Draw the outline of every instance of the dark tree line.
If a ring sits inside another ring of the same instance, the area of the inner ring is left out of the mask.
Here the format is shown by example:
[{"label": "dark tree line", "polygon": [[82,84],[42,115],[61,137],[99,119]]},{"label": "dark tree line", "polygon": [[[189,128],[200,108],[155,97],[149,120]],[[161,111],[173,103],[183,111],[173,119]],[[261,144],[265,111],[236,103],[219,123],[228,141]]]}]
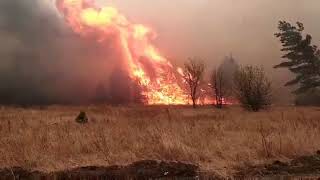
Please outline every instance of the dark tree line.
[{"label": "dark tree line", "polygon": [[[218,68],[213,70],[211,74],[210,81],[209,85],[212,90],[215,101],[215,106],[218,108],[223,108],[225,101],[229,98],[234,98],[238,99],[239,103],[246,109],[252,111],[258,111],[265,108],[269,107],[271,104],[271,83],[268,79],[262,67],[248,66],[239,67],[235,61],[232,57],[226,58],[224,62]],[[194,109],[196,106],[197,100],[202,92],[200,91],[201,86],[206,83],[203,82],[203,77],[205,69],[204,63],[200,60],[194,59],[185,64],[184,77],[189,90],[190,90],[189,94],[192,100]]]},{"label": "dark tree line", "polygon": [[[307,105],[305,103],[320,104],[320,51],[318,47],[312,43],[312,36],[309,34],[304,35],[304,25],[299,22],[293,25],[285,21],[280,21],[278,26],[279,32],[274,35],[282,42],[282,47],[281,51],[285,53],[282,57],[284,60],[273,68],[288,68],[296,77],[285,84],[287,86],[291,86],[295,85],[298,88],[293,92],[297,94],[296,102],[297,105]],[[217,68],[212,71],[209,85],[213,92],[213,96],[215,99],[215,104],[217,108],[222,108],[224,104],[224,101],[230,97],[236,97],[240,104],[248,110],[257,111],[269,107],[271,104],[272,99],[271,82],[267,77],[263,68],[251,65],[238,67],[231,56],[228,62],[228,58]],[[204,72],[204,65],[200,62],[191,61],[185,65],[185,79],[189,87],[194,108],[196,105],[196,101],[199,96],[198,90],[200,87]]]}]

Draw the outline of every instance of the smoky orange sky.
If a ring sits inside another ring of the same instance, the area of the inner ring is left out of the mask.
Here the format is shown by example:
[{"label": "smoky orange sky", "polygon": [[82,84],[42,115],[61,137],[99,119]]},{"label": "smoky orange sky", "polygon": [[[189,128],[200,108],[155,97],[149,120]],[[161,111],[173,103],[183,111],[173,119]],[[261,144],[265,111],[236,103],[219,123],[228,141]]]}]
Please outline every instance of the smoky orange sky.
[{"label": "smoky orange sky", "polygon": [[[271,68],[281,61],[280,42],[273,36],[277,29],[278,20],[285,20],[293,23],[299,21],[304,22],[306,32],[313,36],[313,44],[320,45],[320,0],[314,0],[96,0],[99,5],[111,5],[119,9],[131,22],[145,24],[153,28],[159,37],[154,41],[160,52],[174,64],[180,66],[190,57],[200,57],[205,61],[208,72],[222,61],[225,56],[232,54],[239,64],[248,64],[263,65],[267,71],[274,85],[274,95],[282,97],[289,97],[290,88],[283,87],[284,83],[292,78],[286,69],[280,70]],[[64,102],[67,98],[71,101],[84,98],[74,98],[79,97],[97,98],[91,96],[98,89],[105,94],[104,87],[97,88],[98,84],[106,85],[105,78],[107,71],[101,67],[106,67],[104,63],[110,66],[110,62],[115,62],[116,57],[111,57],[112,52],[97,45],[94,41],[78,37],[68,29],[63,19],[56,10],[55,0],[0,0],[0,82],[8,85],[0,89],[0,99],[6,103],[31,103]],[[89,87],[79,89],[76,87]],[[23,89],[25,93],[19,93]]]},{"label": "smoky orange sky", "polygon": [[279,20],[286,20],[291,22],[302,21],[305,25],[306,31],[313,35],[315,44],[320,44],[320,25],[319,21],[320,13],[320,0],[212,0],[129,0],[116,0],[112,1],[104,0],[97,0],[101,4],[112,4],[118,8],[132,20],[138,23],[145,23],[154,27],[159,36],[157,42],[166,55],[172,58],[182,59],[192,56],[196,56],[203,57],[207,62],[220,61],[226,55],[233,53],[238,60],[244,63],[253,63],[261,64],[275,63],[279,62],[279,43],[273,35],[277,30],[277,24]]},{"label": "smoky orange sky", "polygon": [[290,77],[288,71],[284,70],[276,70],[271,68],[281,60],[280,43],[273,35],[277,30],[277,25],[279,20],[285,20],[293,23],[300,21],[304,23],[306,32],[312,34],[314,44],[320,45],[320,25],[319,21],[320,13],[320,0],[152,0],[116,0],[112,1],[102,0],[97,0],[101,5],[110,4],[114,5],[135,22],[148,24],[152,26],[158,34],[157,45],[166,56],[181,64],[184,61],[189,57],[197,56],[204,59],[209,69],[214,67],[222,61],[226,55],[232,54],[240,64],[252,64],[263,65],[268,72],[274,83],[276,94],[290,91],[282,86]]}]

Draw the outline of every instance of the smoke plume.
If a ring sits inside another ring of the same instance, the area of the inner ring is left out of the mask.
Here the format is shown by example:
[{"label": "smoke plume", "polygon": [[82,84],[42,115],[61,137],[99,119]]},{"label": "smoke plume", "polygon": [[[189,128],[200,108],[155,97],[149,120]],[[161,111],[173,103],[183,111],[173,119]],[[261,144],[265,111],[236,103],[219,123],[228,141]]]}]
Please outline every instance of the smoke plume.
[{"label": "smoke plume", "polygon": [[[126,103],[131,102],[133,98],[132,93],[140,94],[139,89],[134,88],[133,83],[123,71],[118,64],[122,62],[112,44],[99,44],[92,38],[83,38],[73,32],[65,23],[63,19],[57,12],[54,6],[47,1],[39,0],[0,0],[0,7],[0,104],[36,105],[43,104],[84,104],[101,102],[104,103]],[[110,40],[112,43],[112,36]]]}]

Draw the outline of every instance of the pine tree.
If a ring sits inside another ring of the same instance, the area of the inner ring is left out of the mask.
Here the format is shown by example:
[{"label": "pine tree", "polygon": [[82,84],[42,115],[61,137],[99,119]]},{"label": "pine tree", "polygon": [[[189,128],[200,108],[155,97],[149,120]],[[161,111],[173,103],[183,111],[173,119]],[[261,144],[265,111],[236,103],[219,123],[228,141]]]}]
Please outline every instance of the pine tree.
[{"label": "pine tree", "polygon": [[281,40],[283,48],[280,50],[287,53],[281,57],[287,60],[275,66],[275,68],[287,68],[296,75],[296,78],[286,83],[286,87],[287,86],[298,84],[300,87],[293,92],[297,93],[304,93],[310,90],[320,88],[320,51],[317,46],[311,44],[312,42],[312,36],[308,34],[304,37],[303,35],[304,27],[303,23],[297,22],[297,26],[292,25],[285,21],[280,21],[278,26],[279,32],[274,35]]}]

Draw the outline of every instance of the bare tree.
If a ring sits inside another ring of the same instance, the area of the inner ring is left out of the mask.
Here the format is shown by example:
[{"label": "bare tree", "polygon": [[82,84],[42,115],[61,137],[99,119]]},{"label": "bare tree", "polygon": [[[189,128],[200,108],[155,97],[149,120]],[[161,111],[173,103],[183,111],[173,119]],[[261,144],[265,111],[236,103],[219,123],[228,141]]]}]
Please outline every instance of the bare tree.
[{"label": "bare tree", "polygon": [[229,99],[234,98],[233,89],[232,91],[233,85],[233,81],[235,74],[237,71],[239,67],[232,55],[228,56],[227,55],[221,64],[220,64],[218,68],[213,70],[211,74],[209,87],[212,88],[214,94],[215,100],[215,104],[217,108],[222,108],[224,104]]},{"label": "bare tree", "polygon": [[231,55],[230,56],[226,56],[223,61],[218,68],[218,72],[219,70],[223,76],[223,81],[224,99],[227,101],[233,100],[235,97],[235,95],[232,89],[233,89],[234,84],[234,78],[235,74],[239,68],[239,66],[234,58],[231,53]]},{"label": "bare tree", "polygon": [[210,86],[213,90],[215,98],[215,103],[216,107],[221,109],[223,107],[224,99],[225,94],[224,94],[226,89],[225,88],[224,78],[223,71],[220,70],[222,69],[214,69],[211,75],[211,82]]},{"label": "bare tree", "polygon": [[183,76],[189,88],[190,94],[191,100],[192,98],[193,107],[196,108],[196,101],[199,96],[198,91],[198,89],[203,78],[205,67],[203,62],[199,59],[193,58],[194,59],[189,59],[189,62],[185,63],[184,68],[184,76]]},{"label": "bare tree", "polygon": [[271,83],[266,76],[264,71],[263,68],[252,66],[244,66],[246,67],[241,67],[237,72],[235,76],[235,87],[236,93],[238,97],[239,102],[243,105],[243,107],[249,110],[256,111],[258,111],[271,105]]}]

